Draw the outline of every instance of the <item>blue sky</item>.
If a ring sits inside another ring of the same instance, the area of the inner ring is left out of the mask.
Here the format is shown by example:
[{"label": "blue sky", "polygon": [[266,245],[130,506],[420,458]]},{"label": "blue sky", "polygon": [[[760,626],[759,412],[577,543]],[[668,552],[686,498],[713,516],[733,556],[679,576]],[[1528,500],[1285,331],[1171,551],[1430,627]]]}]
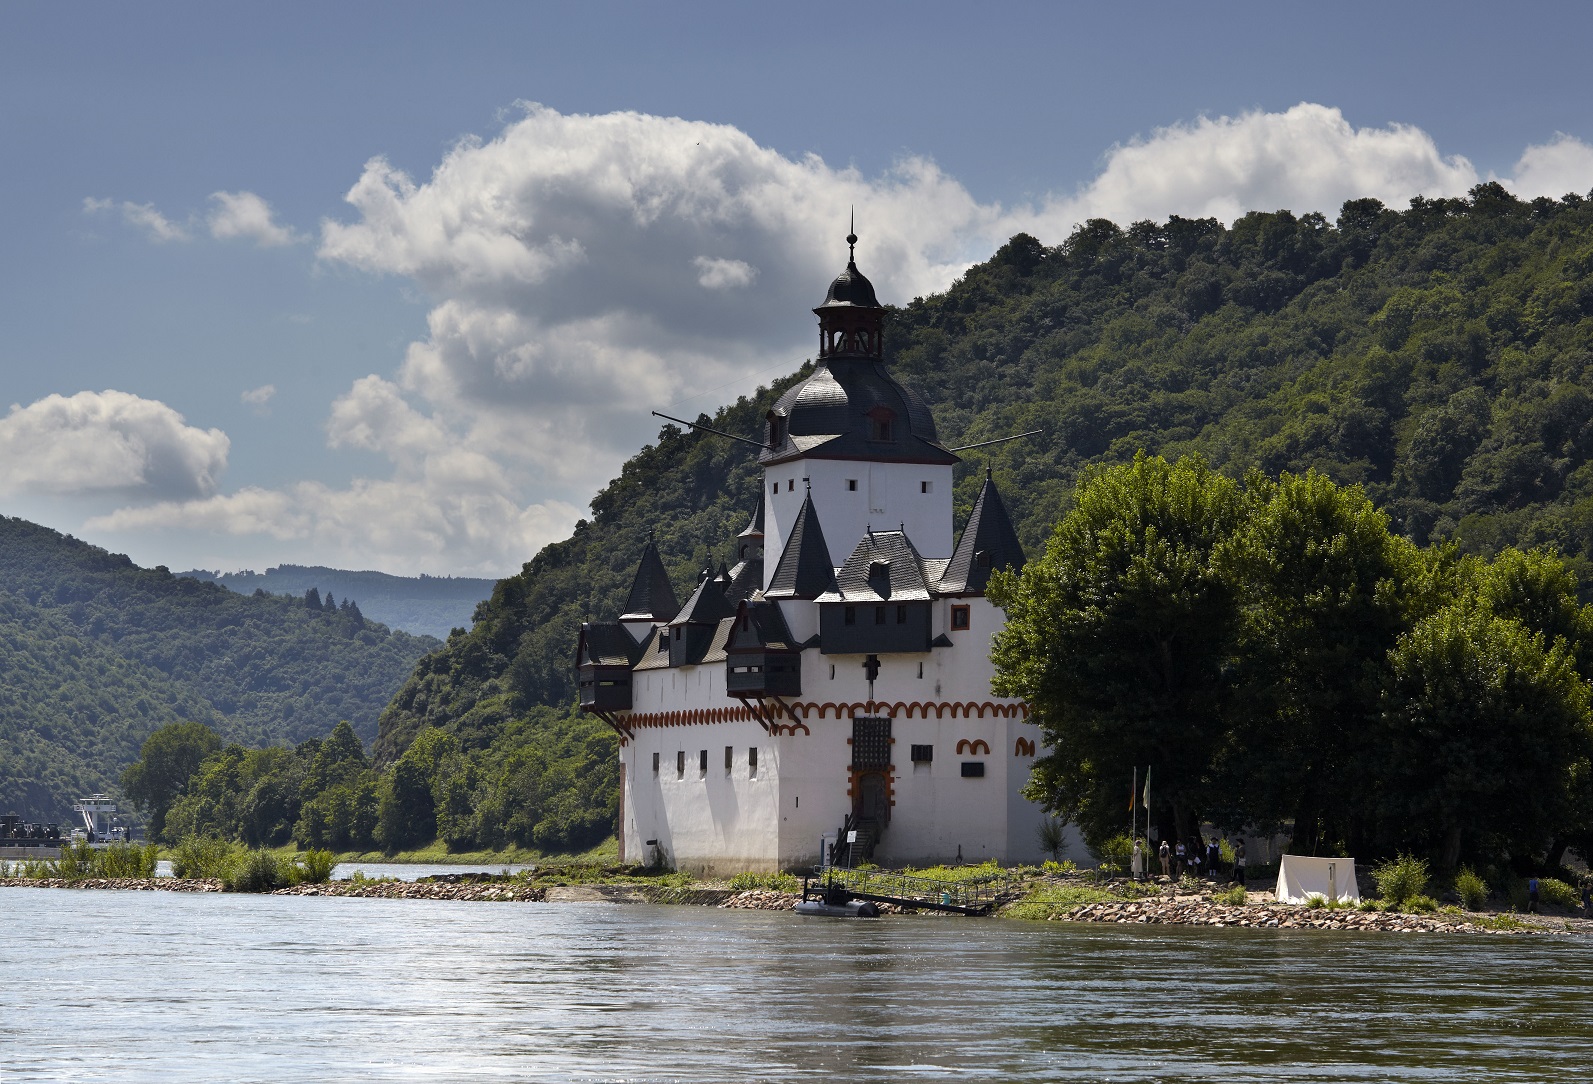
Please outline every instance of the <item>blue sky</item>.
[{"label": "blue sky", "polygon": [[750,5],[278,4],[6,4],[0,10],[0,237],[0,375],[0,507],[154,563],[229,569],[298,561],[405,572],[503,574],[567,531],[593,491],[656,429],[648,409],[706,410],[801,362],[812,346],[811,307],[842,260],[845,209],[858,206],[861,263],[891,301],[942,288],[1019,228],[1056,244],[1083,217],[1139,218],[1285,207],[1332,212],[1345,197],[1453,194],[1492,176],[1531,196],[1593,189],[1593,96],[1586,91],[1587,5],[969,4]]}]

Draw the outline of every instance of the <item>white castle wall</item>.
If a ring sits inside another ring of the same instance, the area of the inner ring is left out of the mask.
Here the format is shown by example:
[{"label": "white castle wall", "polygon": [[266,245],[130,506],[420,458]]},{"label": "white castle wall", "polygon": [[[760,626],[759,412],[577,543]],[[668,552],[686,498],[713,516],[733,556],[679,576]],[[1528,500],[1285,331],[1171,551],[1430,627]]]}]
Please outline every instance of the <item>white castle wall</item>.
[{"label": "white castle wall", "polygon": [[[756,721],[640,727],[622,752],[626,772],[625,855],[645,861],[647,839],[657,839],[671,862],[684,869],[712,873],[800,867],[819,862],[821,834],[833,838],[849,811],[852,710],[807,713],[793,732],[770,736]],[[1017,744],[1021,737],[1039,752],[1040,728],[1017,717],[912,715],[895,708],[874,711],[893,718],[892,819],[874,855],[877,862],[898,865],[992,858],[1010,863],[1039,861],[1039,808],[1020,796],[1034,757]],[[989,644],[1003,617],[984,597],[938,601],[934,633],[946,632],[955,646],[917,654],[885,654],[872,695],[877,704],[1014,703],[991,697]],[[724,664],[638,671],[633,689],[635,715],[740,706],[724,695]],[[862,656],[826,656],[813,649],[803,652],[803,703],[850,705],[870,700]],[[814,603],[783,603],[795,635],[816,624]],[[950,631],[951,605],[970,606],[970,629]],[[909,755],[913,744],[933,745],[934,761],[915,767]],[[984,762],[984,778],[962,778],[961,765],[966,759]],[[758,748],[758,774],[750,772],[748,749]],[[962,743],[984,742],[978,752],[957,752]],[[725,746],[732,747],[732,768],[724,770]],[[702,750],[708,752],[708,771],[700,769]]]},{"label": "white castle wall", "polygon": [[[793,461],[768,468],[765,473],[765,588],[773,574],[811,482],[813,502],[835,567],[841,567],[870,526],[877,531],[904,529],[925,559],[950,558],[954,542],[951,466],[813,459]],[[848,488],[848,482],[856,482],[856,490]]]}]

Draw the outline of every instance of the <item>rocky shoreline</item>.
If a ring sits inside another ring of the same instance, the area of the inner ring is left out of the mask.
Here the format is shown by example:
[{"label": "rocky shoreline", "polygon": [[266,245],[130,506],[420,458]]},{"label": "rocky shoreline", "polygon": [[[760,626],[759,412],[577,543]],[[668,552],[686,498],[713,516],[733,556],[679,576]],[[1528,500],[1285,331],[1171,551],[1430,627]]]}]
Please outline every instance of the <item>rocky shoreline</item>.
[{"label": "rocky shoreline", "polygon": [[[1252,893],[1252,901],[1242,905],[1220,903],[1204,895],[1168,896],[1097,901],[1057,909],[1039,921],[1292,930],[1410,933],[1551,933],[1593,935],[1593,920],[1542,915],[1422,914],[1278,905],[1266,893]],[[792,911],[802,896],[772,889],[733,890],[708,885],[672,886],[628,883],[545,885],[495,874],[436,875],[419,881],[355,880],[305,884],[274,890],[272,895],[516,903],[600,902],[704,906],[743,910]],[[227,891],[220,879],[62,879],[0,878],[0,887],[215,893]],[[920,913],[888,904],[880,907],[884,914]]]},{"label": "rocky shoreline", "polygon": [[136,878],[95,878],[71,880],[62,878],[37,879],[29,878],[0,878],[0,887],[68,888],[99,890],[201,892],[221,893],[226,889],[220,879],[184,879],[168,877],[150,879]]},{"label": "rocky shoreline", "polygon": [[1417,914],[1256,904],[1235,905],[1218,903],[1203,897],[1179,897],[1170,899],[1100,902],[1083,904],[1048,919],[1097,923],[1174,925],[1296,930],[1308,929],[1416,933],[1459,932],[1495,933],[1508,932],[1540,932],[1535,925],[1522,930],[1502,930],[1483,925],[1464,915]]}]

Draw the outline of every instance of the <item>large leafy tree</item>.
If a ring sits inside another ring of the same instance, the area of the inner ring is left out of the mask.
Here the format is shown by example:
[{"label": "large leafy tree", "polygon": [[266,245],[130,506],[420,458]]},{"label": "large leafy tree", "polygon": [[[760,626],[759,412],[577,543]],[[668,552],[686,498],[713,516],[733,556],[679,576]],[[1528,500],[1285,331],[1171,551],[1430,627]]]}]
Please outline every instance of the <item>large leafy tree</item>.
[{"label": "large leafy tree", "polygon": [[1380,708],[1388,652],[1405,629],[1421,594],[1423,563],[1414,545],[1389,533],[1388,517],[1374,507],[1359,486],[1341,487],[1314,471],[1272,482],[1255,474],[1247,481],[1251,515],[1222,555],[1222,564],[1243,597],[1242,666],[1245,694],[1235,702],[1233,737],[1221,768],[1226,783],[1220,805],[1232,823],[1276,823],[1292,820],[1295,853],[1316,853],[1324,826],[1330,838],[1354,837],[1355,823],[1323,824],[1324,817],[1352,817],[1355,805],[1344,798],[1366,792],[1367,739]]},{"label": "large leafy tree", "polygon": [[1192,833],[1209,798],[1207,770],[1223,744],[1239,613],[1237,594],[1215,558],[1241,524],[1244,506],[1238,484],[1211,471],[1197,456],[1174,463],[1142,454],[1129,464],[1088,470],[1075,490],[1073,507],[1057,527],[1043,556],[1020,572],[994,579],[990,597],[1007,610],[1008,622],[993,646],[997,692],[1026,699],[1043,728],[1049,752],[1036,763],[1030,793],[1056,812],[1075,818],[1092,841],[1115,832],[1127,812],[1125,799],[1135,767],[1151,767],[1156,784],[1152,795],[1167,827],[1182,836]]},{"label": "large leafy tree", "polygon": [[1425,850],[1438,855],[1442,864],[1452,866],[1464,854],[1526,857],[1540,852],[1576,811],[1575,782],[1593,744],[1589,718],[1589,688],[1576,671],[1568,644],[1559,640],[1551,646],[1518,621],[1496,615],[1464,598],[1418,623],[1392,651],[1380,770],[1383,849]]},{"label": "large leafy tree", "polygon": [[167,815],[172,806],[186,791],[190,781],[206,758],[221,749],[220,736],[211,728],[199,722],[178,722],[161,727],[152,733],[141,748],[140,759],[124,770],[121,782],[127,797],[149,818],[148,833],[150,838],[161,838]]}]

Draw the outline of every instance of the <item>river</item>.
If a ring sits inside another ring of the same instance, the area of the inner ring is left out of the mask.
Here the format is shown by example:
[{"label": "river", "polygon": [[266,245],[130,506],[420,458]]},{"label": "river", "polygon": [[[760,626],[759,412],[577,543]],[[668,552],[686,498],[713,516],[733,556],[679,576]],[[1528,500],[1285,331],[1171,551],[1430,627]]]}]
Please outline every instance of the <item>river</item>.
[{"label": "river", "polygon": [[600,904],[508,904],[0,888],[0,1082],[561,1081],[1363,1081],[1406,1080],[1529,1081],[1583,1078],[1593,1063],[1593,948],[1587,941],[1540,936],[1374,935],[1038,924],[956,918],[802,919],[786,913]]}]

